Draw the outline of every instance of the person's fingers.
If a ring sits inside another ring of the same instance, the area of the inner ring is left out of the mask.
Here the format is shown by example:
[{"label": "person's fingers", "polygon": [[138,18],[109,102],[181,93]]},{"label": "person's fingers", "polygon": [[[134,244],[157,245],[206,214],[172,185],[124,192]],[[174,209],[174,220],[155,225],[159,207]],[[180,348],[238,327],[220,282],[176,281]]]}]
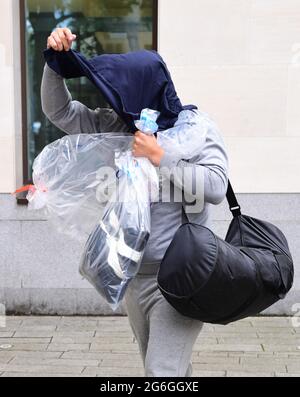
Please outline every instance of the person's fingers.
[{"label": "person's fingers", "polygon": [[132,148],[132,152],[134,157],[137,157],[138,156],[140,152],[140,148],[138,144],[139,143],[134,142]]},{"label": "person's fingers", "polygon": [[70,45],[65,32],[64,29],[57,29],[57,33],[60,39],[63,46],[63,48],[65,51],[69,51]]},{"label": "person's fingers", "polygon": [[144,143],[147,144],[152,141],[152,142],[156,141],[156,139],[154,135],[148,135],[142,132],[139,132],[135,134],[135,139],[138,139],[140,143]]},{"label": "person's fingers", "polygon": [[71,40],[69,41],[70,49],[72,47],[72,43],[76,40],[77,36],[74,34],[73,33]]},{"label": "person's fingers", "polygon": [[65,35],[66,36],[68,41],[72,41],[73,39],[73,35],[70,29],[68,28],[63,28],[63,31]]},{"label": "person's fingers", "polygon": [[62,51],[63,49],[63,45],[60,38],[59,33],[58,35],[57,31],[53,31],[55,32],[52,32],[51,36],[55,41],[56,42],[58,51]]},{"label": "person's fingers", "polygon": [[56,42],[52,36],[51,35],[48,39],[47,48],[53,48],[54,50],[58,50],[58,47]]},{"label": "person's fingers", "polygon": [[54,50],[61,51],[65,49],[67,51],[71,48],[72,44],[73,41],[76,40],[77,36],[71,32],[71,30],[67,28],[59,28],[55,30],[54,30],[48,38],[47,41],[47,48],[53,48]]},{"label": "person's fingers", "polygon": [[71,48],[73,41],[76,40],[77,36],[71,32],[71,30],[67,28],[64,28],[63,30],[65,35],[67,38],[69,45],[70,49]]}]

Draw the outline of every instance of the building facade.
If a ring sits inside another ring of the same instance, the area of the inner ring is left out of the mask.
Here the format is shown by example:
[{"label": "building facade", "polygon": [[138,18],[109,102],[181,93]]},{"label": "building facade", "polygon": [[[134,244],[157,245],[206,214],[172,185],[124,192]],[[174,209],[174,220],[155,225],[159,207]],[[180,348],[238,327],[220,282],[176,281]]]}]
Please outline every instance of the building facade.
[{"label": "building facade", "polygon": [[[88,56],[104,52],[124,52],[142,48],[156,48],[167,62],[180,98],[184,104],[194,104],[211,115],[217,122],[224,136],[230,159],[230,177],[245,213],[270,221],[279,226],[287,236],[295,264],[295,284],[288,297],[269,309],[267,313],[292,314],[300,301],[300,122],[298,106],[300,98],[300,2],[296,0],[214,0],[137,0],[131,1],[111,0],[2,0],[0,6],[0,250],[0,302],[5,304],[7,312],[45,314],[105,314],[111,312],[101,298],[78,273],[78,261],[81,249],[77,242],[57,233],[39,212],[29,212],[23,200],[17,201],[10,193],[30,180],[33,160],[46,144],[64,135],[45,118],[40,108],[39,87],[43,63],[42,51],[46,46],[47,37],[55,27],[71,27],[80,37],[77,48]],[[73,98],[95,107],[102,103],[86,80],[67,82]],[[214,231],[224,237],[230,221],[230,213],[225,202],[214,208]]]}]

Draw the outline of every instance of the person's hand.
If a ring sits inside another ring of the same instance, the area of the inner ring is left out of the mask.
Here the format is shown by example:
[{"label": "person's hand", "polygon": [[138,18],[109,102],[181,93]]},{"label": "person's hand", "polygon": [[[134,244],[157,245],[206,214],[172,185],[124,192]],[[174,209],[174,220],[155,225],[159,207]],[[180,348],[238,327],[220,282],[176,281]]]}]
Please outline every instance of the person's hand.
[{"label": "person's hand", "polygon": [[57,51],[64,51],[62,50],[68,51],[71,49],[73,41],[76,40],[76,35],[72,33],[70,29],[66,28],[56,28],[58,29],[54,30],[48,38],[47,43],[47,49],[51,48]]},{"label": "person's hand", "polygon": [[133,145],[133,157],[145,157],[149,159],[154,166],[159,166],[162,158],[164,154],[164,150],[159,146],[154,135],[150,136],[145,134],[140,131],[135,132],[135,137]]}]

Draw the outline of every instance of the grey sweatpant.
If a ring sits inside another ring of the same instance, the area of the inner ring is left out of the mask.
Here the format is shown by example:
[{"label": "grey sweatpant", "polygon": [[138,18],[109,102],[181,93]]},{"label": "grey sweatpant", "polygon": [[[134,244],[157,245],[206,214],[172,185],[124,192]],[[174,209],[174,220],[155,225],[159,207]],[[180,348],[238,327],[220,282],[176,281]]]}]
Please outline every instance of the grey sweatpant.
[{"label": "grey sweatpant", "polygon": [[139,275],[129,284],[125,297],[125,303],[130,324],[138,343],[144,364],[146,377],[189,377],[192,373],[192,368],[190,361],[194,344],[201,330],[203,323],[183,316],[176,311],[165,299],[162,295],[157,286],[156,275]]}]

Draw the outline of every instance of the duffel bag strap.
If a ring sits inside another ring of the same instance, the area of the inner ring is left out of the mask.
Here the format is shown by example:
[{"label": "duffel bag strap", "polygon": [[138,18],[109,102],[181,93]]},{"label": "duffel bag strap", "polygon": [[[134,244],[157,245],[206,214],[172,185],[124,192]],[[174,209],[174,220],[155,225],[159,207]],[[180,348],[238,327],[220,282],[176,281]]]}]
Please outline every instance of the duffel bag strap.
[{"label": "duffel bag strap", "polygon": [[[238,202],[235,194],[229,179],[228,182],[228,187],[227,191],[226,196],[229,206],[231,212],[234,218],[241,215],[241,208]],[[189,223],[189,219],[188,218],[183,204],[182,207],[182,223]]]},{"label": "duffel bag strap", "polygon": [[182,224],[189,223],[189,220],[186,213],[184,205],[182,205],[182,218],[181,222]]},{"label": "duffel bag strap", "polygon": [[228,187],[226,196],[229,206],[231,212],[234,218],[241,215],[241,208],[238,202],[235,194],[229,179],[228,181]]}]

